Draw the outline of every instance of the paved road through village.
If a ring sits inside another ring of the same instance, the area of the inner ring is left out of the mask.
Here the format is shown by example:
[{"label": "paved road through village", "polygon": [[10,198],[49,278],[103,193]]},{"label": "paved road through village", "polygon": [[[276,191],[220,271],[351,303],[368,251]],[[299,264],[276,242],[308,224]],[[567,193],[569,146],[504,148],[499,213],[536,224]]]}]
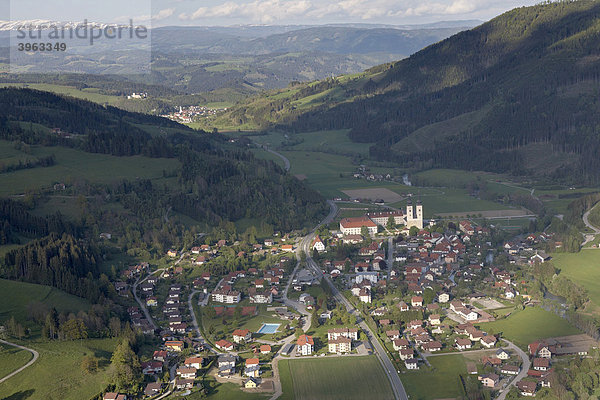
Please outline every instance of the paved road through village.
[{"label": "paved road through village", "polygon": [[[340,303],[344,304],[348,311],[357,317],[360,326],[366,334],[373,347],[375,353],[388,377],[396,399],[401,400],[407,400],[408,396],[397,372],[389,356],[365,321],[360,317],[360,313],[355,308],[338,290],[328,276],[324,274],[324,278],[331,288],[335,297]],[[320,268],[310,256],[310,246],[315,236],[315,232],[320,226],[331,222],[337,214],[338,209],[336,204],[332,201],[328,201],[331,210],[328,216],[311,233],[304,237],[301,243],[301,249],[305,252],[306,256],[307,266],[311,268],[318,274],[323,274]]]}]

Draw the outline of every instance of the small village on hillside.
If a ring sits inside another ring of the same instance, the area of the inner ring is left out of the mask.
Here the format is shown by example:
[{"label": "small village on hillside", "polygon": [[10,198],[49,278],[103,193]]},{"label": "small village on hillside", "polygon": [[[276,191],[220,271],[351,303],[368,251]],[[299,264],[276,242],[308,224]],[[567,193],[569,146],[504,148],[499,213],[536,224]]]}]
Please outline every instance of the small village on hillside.
[{"label": "small village on hillside", "polygon": [[[465,220],[443,225],[423,218],[423,205],[409,201],[405,210],[368,211],[362,217],[341,217],[327,226],[317,229],[309,242],[294,233],[245,243],[220,240],[195,246],[186,251],[169,250],[170,268],[154,269],[146,262],[126,269],[114,288],[123,296],[132,297],[139,303],[128,310],[132,323],[156,344],[141,364],[145,378],[144,393],[148,398],[175,391],[203,391],[202,384],[196,379],[208,374],[218,381],[238,384],[243,391],[274,394],[281,390],[277,361],[288,358],[325,357],[348,357],[374,354],[373,340],[382,345],[400,376],[431,368],[430,360],[434,357],[455,354],[474,354],[466,366],[468,374],[480,389],[502,399],[513,385],[521,396],[534,396],[537,390],[552,386],[555,360],[571,356],[586,357],[598,343],[585,335],[529,342],[525,351],[485,324],[508,317],[514,307],[540,307],[530,287],[533,283],[522,274],[496,267],[493,258],[504,258],[508,264],[529,268],[547,262],[551,257],[543,250],[549,242],[558,247],[550,233],[531,234],[496,244],[496,229]],[[225,256],[234,261],[227,270],[221,261]],[[337,295],[342,295],[352,308],[344,307]],[[367,331],[357,324],[358,318],[367,324]],[[104,399],[123,398],[111,392]]]}]

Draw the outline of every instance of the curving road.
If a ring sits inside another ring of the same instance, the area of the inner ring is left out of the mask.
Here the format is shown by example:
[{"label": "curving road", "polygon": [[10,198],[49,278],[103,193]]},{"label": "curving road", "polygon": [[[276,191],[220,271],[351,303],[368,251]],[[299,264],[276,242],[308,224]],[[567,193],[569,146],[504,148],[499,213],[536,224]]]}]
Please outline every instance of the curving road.
[{"label": "curving road", "polygon": [[527,373],[531,367],[531,363],[528,356],[524,351],[514,344],[506,339],[501,339],[506,343],[508,348],[514,351],[521,357],[522,361],[521,370],[517,376],[515,376],[508,386],[504,388],[496,400],[504,400],[509,391],[511,387],[516,385],[516,383],[520,381],[527,376]]},{"label": "curving road", "polygon": [[597,205],[596,205],[592,207],[588,210],[588,211],[584,213],[583,218],[582,218],[585,225],[595,233],[591,234],[585,234],[585,240],[582,244],[582,246],[584,246],[595,239],[596,235],[600,234],[600,229],[592,225],[589,221],[589,216],[591,212]]},{"label": "curving road", "polygon": [[289,172],[291,165],[289,159],[283,155],[282,154],[270,149],[265,146],[263,146],[263,149],[266,151],[279,157],[284,161],[284,167],[286,172]]},{"label": "curving road", "polygon": [[11,346],[16,347],[20,349],[25,350],[33,354],[33,358],[26,364],[8,375],[0,379],[0,384],[4,382],[10,378],[21,372],[35,363],[39,357],[39,353],[35,350],[26,347],[13,343],[0,339],[0,343]]}]

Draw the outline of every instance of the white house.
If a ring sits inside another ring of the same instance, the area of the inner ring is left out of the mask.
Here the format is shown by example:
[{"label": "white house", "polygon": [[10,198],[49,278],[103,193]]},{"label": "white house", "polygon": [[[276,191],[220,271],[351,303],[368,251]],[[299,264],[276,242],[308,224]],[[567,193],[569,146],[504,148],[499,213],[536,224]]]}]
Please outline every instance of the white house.
[{"label": "white house", "polygon": [[299,337],[297,341],[297,352],[301,354],[302,355],[309,355],[313,353],[314,349],[314,341],[312,337],[304,334],[300,336]]},{"label": "white house", "polygon": [[405,360],[405,365],[408,370],[417,370],[419,369],[418,362],[416,359],[407,359],[409,360]]},{"label": "white house", "polygon": [[313,241],[312,244],[312,249],[321,252],[325,250],[325,246],[323,242],[318,235],[317,235]]}]

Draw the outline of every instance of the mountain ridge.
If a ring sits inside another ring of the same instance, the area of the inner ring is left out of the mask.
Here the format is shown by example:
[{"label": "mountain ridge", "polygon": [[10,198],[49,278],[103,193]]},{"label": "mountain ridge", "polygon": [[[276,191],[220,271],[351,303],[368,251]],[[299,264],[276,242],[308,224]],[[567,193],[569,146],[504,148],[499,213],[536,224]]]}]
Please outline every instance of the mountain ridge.
[{"label": "mountain ridge", "polygon": [[[281,94],[233,109],[228,115],[230,121],[253,121],[259,128],[274,127],[296,132],[349,128],[352,141],[371,143],[370,153],[372,158],[399,163],[403,167],[423,168],[438,167],[488,170],[493,172],[532,173],[527,164],[521,149],[533,143],[547,143],[553,152],[573,154],[577,160],[550,170],[549,179],[573,179],[588,183],[599,182],[598,163],[593,155],[600,147],[595,131],[597,103],[593,100],[595,91],[600,89],[599,75],[600,3],[582,0],[574,2],[558,2],[511,10],[474,29],[462,32],[440,42],[429,46],[406,59],[374,67],[359,75],[304,85],[293,94]],[[446,137],[441,134],[432,139],[434,149],[422,152],[404,152],[393,146],[419,129],[485,108],[491,107],[474,126],[459,128],[457,133]],[[487,156],[468,159],[461,155],[479,153]],[[582,82],[589,83],[585,88],[565,89]],[[311,98],[306,102],[298,91]]]}]

